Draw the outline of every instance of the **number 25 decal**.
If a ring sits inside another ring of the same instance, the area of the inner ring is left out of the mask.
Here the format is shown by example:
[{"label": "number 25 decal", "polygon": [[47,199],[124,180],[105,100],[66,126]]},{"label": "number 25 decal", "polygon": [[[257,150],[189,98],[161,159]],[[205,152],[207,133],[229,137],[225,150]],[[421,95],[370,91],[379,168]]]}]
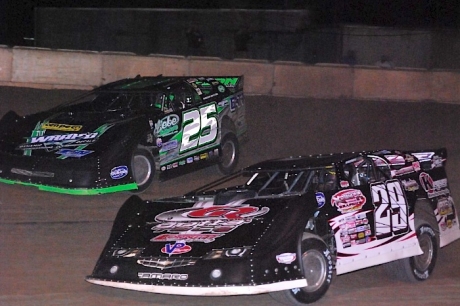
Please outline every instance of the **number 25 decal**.
[{"label": "number 25 decal", "polygon": [[181,144],[180,152],[188,151],[213,142],[216,140],[218,132],[218,128],[216,104],[209,104],[203,106],[198,109],[194,109],[183,113],[183,134]]}]

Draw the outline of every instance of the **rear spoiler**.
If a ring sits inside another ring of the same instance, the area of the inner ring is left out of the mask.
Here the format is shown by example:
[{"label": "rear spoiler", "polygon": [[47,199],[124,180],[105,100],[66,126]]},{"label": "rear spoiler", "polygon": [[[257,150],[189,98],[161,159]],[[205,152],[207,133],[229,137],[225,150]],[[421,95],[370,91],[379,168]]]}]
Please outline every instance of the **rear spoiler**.
[{"label": "rear spoiler", "polygon": [[244,76],[242,75],[240,76],[224,76],[212,77],[224,85],[231,91],[234,93],[238,92],[243,90],[244,82]]}]

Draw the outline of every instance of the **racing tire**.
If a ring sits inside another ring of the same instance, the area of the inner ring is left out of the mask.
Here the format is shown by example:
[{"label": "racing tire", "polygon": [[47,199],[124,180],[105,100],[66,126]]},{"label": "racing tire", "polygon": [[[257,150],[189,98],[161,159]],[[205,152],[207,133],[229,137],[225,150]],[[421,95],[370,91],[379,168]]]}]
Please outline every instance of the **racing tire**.
[{"label": "racing tire", "polygon": [[308,285],[306,287],[289,289],[289,290],[270,292],[270,296],[279,302],[287,305],[291,305],[295,306],[309,304],[317,301],[324,296],[328,289],[332,280],[333,270],[333,264],[332,255],[325,243],[322,240],[309,238],[302,241],[301,250],[301,259],[302,270]]},{"label": "racing tire", "polygon": [[416,228],[416,232],[423,254],[397,260],[384,265],[387,274],[399,280],[409,282],[416,282],[423,281],[429,278],[432,273],[436,263],[439,246],[439,240],[438,235],[431,224],[423,219],[417,220],[417,217],[415,222]]},{"label": "racing tire", "polygon": [[142,193],[150,186],[154,179],[155,171],[155,162],[153,156],[149,150],[141,148],[137,148],[132,155],[131,167],[133,174],[133,178],[138,188],[137,190],[133,190],[132,193]]},{"label": "racing tire", "polygon": [[237,166],[239,159],[239,143],[237,137],[232,133],[228,133],[224,135],[221,144],[221,152],[218,163],[217,168],[220,173],[224,175],[228,175],[234,172]]}]

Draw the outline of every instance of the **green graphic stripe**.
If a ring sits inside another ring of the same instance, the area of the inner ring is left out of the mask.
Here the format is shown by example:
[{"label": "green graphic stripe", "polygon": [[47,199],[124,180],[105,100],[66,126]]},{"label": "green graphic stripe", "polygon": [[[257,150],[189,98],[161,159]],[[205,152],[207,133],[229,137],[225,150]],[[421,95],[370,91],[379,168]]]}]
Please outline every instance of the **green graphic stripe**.
[{"label": "green graphic stripe", "polygon": [[[36,125],[34,129],[31,133],[31,138],[34,137],[43,136],[45,131],[42,127],[42,125],[49,122],[49,120],[46,120],[42,122],[39,121]],[[31,156],[32,152],[33,151],[29,149],[25,149],[23,155],[27,156]],[[28,144],[30,141],[30,139],[28,139],[27,142]]]},{"label": "green graphic stripe", "polygon": [[4,179],[0,178],[0,183],[12,184],[10,185],[16,184],[35,187],[43,191],[53,192],[57,193],[75,195],[95,195],[111,193],[138,189],[137,185],[136,183],[132,183],[102,188],[73,188],[75,189],[70,188],[66,188],[43,185],[16,181]]}]

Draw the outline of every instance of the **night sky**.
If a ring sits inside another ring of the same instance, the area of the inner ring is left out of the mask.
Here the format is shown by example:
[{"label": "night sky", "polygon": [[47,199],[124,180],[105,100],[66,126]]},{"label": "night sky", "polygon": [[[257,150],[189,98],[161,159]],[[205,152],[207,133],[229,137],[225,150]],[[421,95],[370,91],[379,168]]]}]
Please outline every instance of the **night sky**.
[{"label": "night sky", "polygon": [[308,9],[311,13],[311,26],[331,25],[345,23],[381,26],[390,26],[426,28],[460,28],[460,0],[454,0],[307,0],[204,0],[200,1],[182,0],[0,0],[0,44],[18,44],[22,37],[33,36],[33,12],[35,7],[43,6],[54,7],[91,7],[150,8],[176,8],[215,9],[224,8],[229,9],[233,8],[240,9]]}]

